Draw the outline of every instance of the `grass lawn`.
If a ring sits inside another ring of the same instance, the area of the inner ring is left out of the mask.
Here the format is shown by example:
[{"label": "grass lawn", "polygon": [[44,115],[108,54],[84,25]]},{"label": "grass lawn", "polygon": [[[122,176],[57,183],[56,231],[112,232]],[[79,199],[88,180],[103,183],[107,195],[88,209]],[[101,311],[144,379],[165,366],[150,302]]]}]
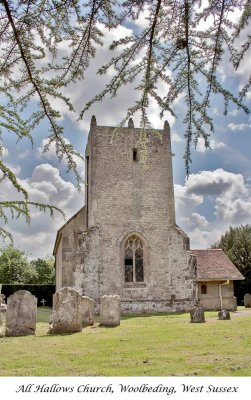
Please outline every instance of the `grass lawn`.
[{"label": "grass lawn", "polygon": [[0,376],[172,376],[196,375],[201,376],[251,376],[251,313],[236,316],[231,313],[231,321],[218,321],[216,312],[206,312],[206,324],[190,324],[189,314],[185,313],[177,314],[165,314],[123,317],[119,327],[111,328],[100,327],[97,321],[93,327],[84,328],[82,333],[59,335],[47,335],[48,325],[48,320],[51,310],[45,307],[38,310],[38,319],[36,336],[0,338]]}]

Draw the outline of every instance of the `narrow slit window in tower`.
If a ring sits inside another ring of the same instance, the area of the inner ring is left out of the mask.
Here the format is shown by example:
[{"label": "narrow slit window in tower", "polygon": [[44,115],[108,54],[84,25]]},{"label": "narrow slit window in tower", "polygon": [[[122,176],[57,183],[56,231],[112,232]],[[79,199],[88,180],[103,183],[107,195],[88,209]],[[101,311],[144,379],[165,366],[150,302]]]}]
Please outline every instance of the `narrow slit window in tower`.
[{"label": "narrow slit window in tower", "polygon": [[139,154],[138,149],[134,148],[133,151],[133,161],[138,162],[139,160]]}]

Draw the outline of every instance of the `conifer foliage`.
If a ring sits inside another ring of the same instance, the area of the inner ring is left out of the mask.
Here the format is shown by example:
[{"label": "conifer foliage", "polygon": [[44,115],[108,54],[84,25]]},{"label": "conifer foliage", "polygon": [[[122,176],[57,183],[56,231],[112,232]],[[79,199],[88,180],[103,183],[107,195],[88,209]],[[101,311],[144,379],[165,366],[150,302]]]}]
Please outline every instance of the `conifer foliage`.
[{"label": "conifer foliage", "polygon": [[[59,103],[65,104],[69,110],[75,111],[70,99],[64,95],[64,88],[72,82],[84,79],[85,72],[103,40],[102,29],[129,25],[134,26],[132,34],[114,41],[110,47],[114,55],[98,72],[103,75],[109,72],[112,76],[104,90],[87,103],[79,117],[83,118],[84,113],[97,101],[101,101],[106,95],[115,96],[120,88],[129,83],[133,83],[140,96],[135,104],[128,105],[127,117],[121,122],[122,126],[128,118],[137,111],[141,112],[142,144],[144,148],[145,131],[150,125],[147,115],[150,98],[155,98],[161,109],[161,116],[166,110],[175,116],[174,103],[180,96],[184,96],[186,109],[183,119],[185,126],[186,149],[185,158],[187,175],[191,159],[191,143],[196,143],[200,137],[204,138],[206,147],[209,147],[209,136],[214,131],[213,121],[209,111],[212,93],[219,93],[224,98],[226,114],[230,101],[247,113],[244,98],[250,86],[250,76],[240,93],[232,93],[222,82],[217,72],[223,58],[231,63],[236,70],[241,66],[251,42],[251,37],[247,29],[251,13],[250,0],[208,0],[207,5],[202,7],[201,0],[129,0],[122,2],[118,0],[63,0],[0,0],[0,92],[2,100],[0,107],[0,128],[2,132],[17,136],[18,141],[28,137],[32,143],[33,131],[44,118],[50,123],[49,139],[44,149],[45,153],[54,143],[58,159],[66,158],[68,169],[74,171],[79,185],[81,180],[76,163],[76,157],[81,157],[64,137],[63,127],[60,123],[61,115],[57,107]],[[14,173],[0,158],[1,180],[6,179],[24,196],[22,201],[0,201],[0,217],[3,223],[0,233],[6,237],[11,235],[4,229],[8,214],[5,209],[10,210],[12,216],[24,215],[29,220],[31,205],[46,211],[48,208],[52,214],[57,208],[52,206],[30,202],[28,193],[19,184]],[[144,10],[147,14],[147,19],[142,28],[133,24]],[[231,17],[235,11],[241,13],[238,22],[233,22]],[[0,157],[4,149],[4,143],[0,141]],[[158,88],[165,87],[165,94]]]}]

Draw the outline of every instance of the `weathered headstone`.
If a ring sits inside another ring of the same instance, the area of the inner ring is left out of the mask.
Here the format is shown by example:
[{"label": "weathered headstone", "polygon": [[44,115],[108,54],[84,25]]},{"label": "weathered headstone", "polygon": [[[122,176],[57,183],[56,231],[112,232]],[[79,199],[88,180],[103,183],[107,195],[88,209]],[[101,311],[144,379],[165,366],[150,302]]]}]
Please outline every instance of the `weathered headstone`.
[{"label": "weathered headstone", "polygon": [[2,303],[0,307],[0,312],[5,313],[7,310],[7,305],[4,303]]},{"label": "weathered headstone", "polygon": [[244,304],[245,308],[251,308],[251,294],[245,294],[244,297]]},{"label": "weathered headstone", "polygon": [[222,310],[218,312],[218,319],[221,320],[230,320],[230,312],[227,310]]},{"label": "weathered headstone", "polygon": [[0,312],[0,338],[5,336],[5,326],[3,318]]},{"label": "weathered headstone", "polygon": [[66,333],[81,332],[82,328],[82,314],[81,316],[82,297],[77,291],[72,288],[68,287],[64,287],[53,295],[53,311],[52,316],[50,322],[50,326],[49,333]]},{"label": "weathered headstone", "polygon": [[106,295],[101,297],[100,312],[100,325],[107,326],[115,326],[120,325],[121,306],[120,305],[120,296],[116,295]]},{"label": "weathered headstone", "polygon": [[37,307],[37,298],[29,292],[25,290],[19,290],[12,295],[8,297],[7,303],[6,320],[6,336],[17,336],[34,335],[36,329]]},{"label": "weathered headstone", "polygon": [[82,320],[82,325],[83,327],[88,326],[92,326],[94,323],[94,301],[88,297],[84,296],[82,296],[81,310]]},{"label": "weathered headstone", "polygon": [[49,333],[52,333],[50,331],[52,327],[53,319],[53,314],[51,314],[49,318]]},{"label": "weathered headstone", "polygon": [[0,312],[6,312],[7,307],[5,303],[5,296],[4,294],[0,294]]},{"label": "weathered headstone", "polygon": [[196,306],[192,311],[191,309],[190,315],[191,323],[203,323],[205,322],[205,318],[204,309],[202,307],[198,306]]}]

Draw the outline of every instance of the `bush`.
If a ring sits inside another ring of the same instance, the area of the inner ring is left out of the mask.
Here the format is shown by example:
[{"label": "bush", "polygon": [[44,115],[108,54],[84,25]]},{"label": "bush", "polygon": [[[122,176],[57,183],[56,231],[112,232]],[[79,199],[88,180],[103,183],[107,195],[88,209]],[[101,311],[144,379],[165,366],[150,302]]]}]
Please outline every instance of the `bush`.
[{"label": "bush", "polygon": [[15,293],[16,291],[21,290],[26,290],[28,291],[36,297],[37,297],[38,301],[38,306],[42,306],[41,300],[43,299],[46,301],[45,305],[49,307],[52,307],[52,297],[56,290],[55,285],[29,285],[25,284],[9,285],[4,285],[3,283],[1,293],[5,295],[7,297],[6,298]]}]

